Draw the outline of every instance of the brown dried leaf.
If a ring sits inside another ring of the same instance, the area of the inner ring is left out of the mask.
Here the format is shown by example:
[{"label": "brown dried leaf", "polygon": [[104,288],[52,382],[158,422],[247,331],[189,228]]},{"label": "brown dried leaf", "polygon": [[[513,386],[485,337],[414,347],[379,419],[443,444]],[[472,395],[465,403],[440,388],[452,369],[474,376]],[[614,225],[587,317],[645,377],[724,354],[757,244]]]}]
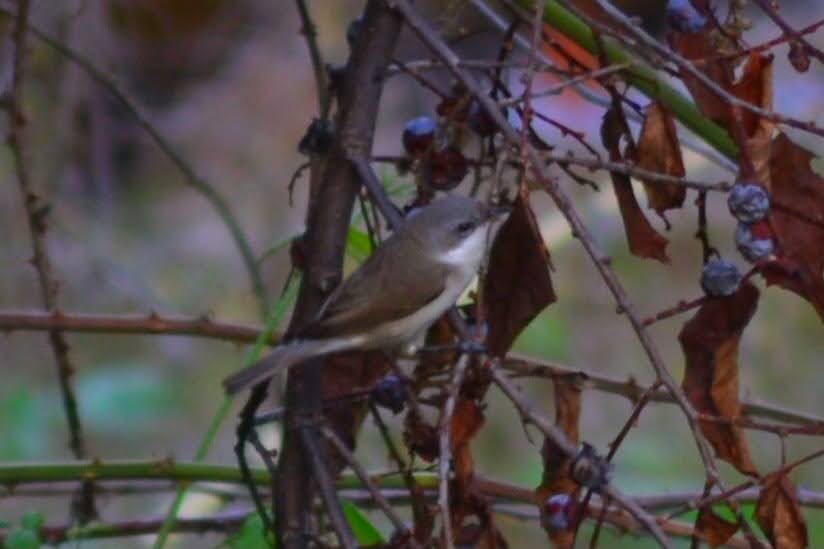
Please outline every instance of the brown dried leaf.
[{"label": "brown dried leaf", "polygon": [[[753,53],[749,57],[739,81],[732,86],[731,92],[741,99],[767,110],[772,110],[773,98],[772,57]],[[771,184],[770,162],[772,139],[772,134],[776,124],[772,121],[760,117],[748,110],[740,109],[741,119],[746,134],[748,154],[753,163],[757,178],[761,184],[770,190]]]},{"label": "brown dried leaf", "polygon": [[[630,177],[616,172],[610,172],[614,190],[622,217],[630,250],[633,255],[644,258],[655,259],[667,264],[669,260],[666,251],[668,240],[655,231],[641,209],[634,194]],[[601,128],[601,136],[603,144],[609,153],[610,161],[617,162],[624,161],[620,145],[622,137],[626,134],[626,124],[622,113],[614,108],[610,108],[605,115]]]},{"label": "brown dried leaf", "polygon": [[488,271],[483,284],[483,296],[489,330],[486,343],[489,353],[495,356],[502,356],[506,354],[520,332],[547,306],[557,300],[549,273],[551,265],[549,253],[540,234],[534,215],[527,201],[519,195],[508,219],[500,230],[491,250]]},{"label": "brown dried leaf", "polygon": [[695,527],[696,530],[711,548],[717,547],[726,543],[738,530],[738,524],[729,522],[719,516],[709,508],[703,508],[699,512]]},{"label": "brown dried leaf", "polygon": [[[545,438],[542,449],[543,467],[543,477],[541,485],[535,490],[536,497],[539,507],[543,510],[543,502],[552,495],[567,494],[576,500],[580,486],[572,479],[570,467],[572,459],[559,449],[551,439]],[[555,423],[564,432],[571,442],[577,444],[579,440],[579,421],[581,409],[581,380],[576,376],[554,378],[555,408]],[[548,529],[547,533],[554,547],[561,548],[571,547],[574,540],[574,532],[570,530],[556,530]]]},{"label": "brown dried leaf", "polygon": [[480,406],[473,400],[462,398],[457,401],[451,420],[450,429],[450,444],[453,457],[453,465],[455,473],[455,482],[461,491],[468,486],[474,471],[474,462],[470,448],[470,442],[483,425],[485,418]]},{"label": "brown dried leaf", "polygon": [[[637,165],[641,168],[651,171],[682,178],[686,173],[674,122],[669,111],[658,102],[654,102],[648,108],[637,145]],[[686,188],[682,185],[657,181],[643,181],[649,207],[661,215],[668,209],[676,209],[682,206],[686,196]]]},{"label": "brown dried leaf", "polygon": [[635,196],[629,177],[623,174],[612,172],[611,176],[614,189],[623,221],[630,251],[635,256],[650,259],[654,259],[666,264],[670,261],[666,251],[668,240],[657,232],[652,226],[641,209]]},{"label": "brown dried leaf", "polygon": [[[738,346],[742,332],[754,314],[757,307],[760,292],[748,281],[737,292],[729,297],[709,299],[684,326],[678,336],[686,359],[686,370],[682,385],[686,395],[698,412],[730,420],[738,419],[741,409],[738,391]],[[715,450],[718,457],[727,461],[744,474],[757,476],[757,472],[751,460],[746,440],[741,429],[732,425],[711,421],[700,421],[701,430]]]},{"label": "brown dried leaf", "polygon": [[782,134],[774,140],[770,165],[772,175],[772,205],[769,220],[778,240],[780,261],[769,264],[762,271],[768,284],[776,284],[803,297],[814,306],[820,317],[824,320],[824,282],[822,275],[824,268],[824,179],[815,172],[810,164],[818,158]]},{"label": "brown dried leaf", "polygon": [[756,505],[755,518],[775,549],[802,549],[808,546],[808,540],[806,527],[801,510],[796,499],[796,491],[794,485],[785,475],[778,476],[774,473],[765,478],[760,496]]},{"label": "brown dried leaf", "polygon": [[[672,39],[673,48],[689,60],[712,58],[716,60],[698,65],[699,69],[722,89],[734,96],[766,110],[772,110],[773,92],[772,87],[772,56],[752,52],[748,57],[741,78],[735,82],[733,60],[717,60],[719,51],[738,49],[716,29],[709,28],[699,33],[682,34],[674,33]],[[752,159],[758,179],[769,189],[768,161],[770,154],[771,134],[774,128],[774,122],[763,119],[746,109],[738,109],[747,140],[747,148]],[[735,112],[729,103],[691,75],[682,72],[681,77],[702,113],[726,129],[734,136],[733,126],[738,123]]]}]

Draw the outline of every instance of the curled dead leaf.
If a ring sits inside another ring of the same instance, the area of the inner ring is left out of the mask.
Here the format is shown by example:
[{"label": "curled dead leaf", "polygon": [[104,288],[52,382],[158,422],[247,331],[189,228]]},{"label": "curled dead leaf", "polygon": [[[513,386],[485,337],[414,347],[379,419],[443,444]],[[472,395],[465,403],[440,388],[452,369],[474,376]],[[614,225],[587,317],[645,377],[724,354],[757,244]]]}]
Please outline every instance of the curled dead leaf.
[{"label": "curled dead leaf", "polygon": [[696,530],[701,537],[713,549],[724,544],[738,531],[738,523],[730,522],[722,518],[709,508],[703,508],[699,512],[695,527]]},{"label": "curled dead leaf", "polygon": [[[686,174],[675,125],[672,116],[666,108],[658,102],[654,102],[648,107],[637,145],[637,165],[641,168],[658,173],[679,177],[683,177]],[[655,181],[642,181],[648,200],[648,207],[655,210],[661,216],[666,210],[681,208],[686,196],[686,187],[673,183]]]},{"label": "curled dead leaf", "polygon": [[710,298],[682,328],[679,338],[686,360],[686,369],[682,386],[687,397],[698,412],[720,418],[721,422],[702,420],[699,424],[702,432],[714,449],[718,457],[730,463],[743,474],[757,476],[757,471],[751,459],[747,443],[741,429],[722,420],[732,421],[740,417],[741,407],[739,396],[738,371],[738,346],[743,331],[755,313],[760,293],[750,282],[741,285],[737,292],[728,297]]},{"label": "curled dead leaf", "polygon": [[765,478],[760,496],[756,505],[755,518],[775,549],[802,549],[808,547],[808,539],[806,526],[801,510],[797,501],[795,488],[791,481],[784,475],[778,475],[774,473]]},{"label": "curled dead leaf", "polygon": [[[630,177],[624,174],[610,172],[613,187],[623,221],[630,251],[634,255],[644,258],[655,259],[664,263],[670,263],[666,251],[668,241],[655,230],[647,219],[638,203],[633,190]],[[614,162],[623,162],[624,158],[621,152],[620,142],[625,133],[626,124],[621,113],[614,108],[610,108],[604,116],[601,128],[601,135],[602,141],[609,153],[610,160]]]}]

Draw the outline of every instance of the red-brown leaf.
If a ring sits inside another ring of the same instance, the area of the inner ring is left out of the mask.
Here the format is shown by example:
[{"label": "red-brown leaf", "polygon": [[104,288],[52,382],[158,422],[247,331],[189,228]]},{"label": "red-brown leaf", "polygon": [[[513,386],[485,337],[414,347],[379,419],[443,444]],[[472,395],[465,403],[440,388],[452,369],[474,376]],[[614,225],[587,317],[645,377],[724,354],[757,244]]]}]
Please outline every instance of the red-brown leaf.
[{"label": "red-brown leaf", "polygon": [[[655,259],[664,263],[668,263],[669,259],[666,253],[667,239],[655,231],[644,214],[638,203],[633,190],[631,180],[629,176],[615,172],[610,172],[611,178],[623,221],[630,251],[634,255],[644,258]],[[602,141],[609,154],[610,161],[621,162],[625,160],[621,150],[621,139],[626,136],[628,131],[621,111],[615,108],[610,108],[604,116],[601,128],[601,135]],[[631,154],[634,147],[629,146]]]},{"label": "red-brown leaf", "polygon": [[820,317],[824,320],[824,282],[822,278],[824,267],[824,179],[813,171],[810,163],[817,157],[782,134],[774,140],[770,167],[772,174],[772,185],[770,222],[777,236],[781,262],[766,266],[763,272],[768,284],[776,284],[803,297],[814,306]]},{"label": "red-brown leaf", "polygon": [[[637,163],[639,167],[650,171],[683,178],[685,171],[680,146],[673,118],[668,110],[658,102],[654,102],[648,108],[637,145]],[[682,185],[657,181],[643,181],[649,207],[661,215],[668,209],[676,209],[682,206],[686,196],[686,188]]]},{"label": "red-brown leaf", "polygon": [[489,331],[486,344],[489,352],[495,356],[503,356],[508,351],[518,335],[543,309],[557,299],[549,273],[550,263],[549,253],[538,230],[537,223],[528,202],[519,196],[508,219],[500,230],[491,250],[489,268],[484,281],[483,294]]},{"label": "red-brown leaf", "polygon": [[634,255],[639,257],[658,260],[663,263],[669,263],[669,258],[666,251],[668,240],[657,232],[652,226],[641,209],[635,196],[629,177],[623,174],[612,172],[611,176],[614,189],[623,221],[630,251]]},{"label": "red-brown leaf", "polygon": [[802,549],[808,547],[808,540],[806,527],[801,510],[796,499],[796,491],[791,481],[784,475],[778,476],[771,474],[764,481],[762,490],[756,506],[755,518],[775,549]]},{"label": "red-brown leaf", "polygon": [[720,517],[709,508],[703,508],[699,513],[695,526],[696,530],[711,548],[715,548],[726,543],[738,530],[738,523],[730,522]]},{"label": "red-brown leaf", "polygon": [[[550,439],[545,438],[542,450],[543,466],[543,476],[541,484],[535,491],[537,501],[543,512],[543,503],[551,496],[558,494],[568,494],[575,500],[580,487],[571,477],[570,465],[572,460]],[[566,435],[571,442],[577,444],[579,440],[579,423],[581,408],[581,387],[580,380],[576,377],[559,377],[554,380],[555,408],[555,423]],[[548,529],[547,533],[554,547],[561,548],[571,547],[574,536],[571,530],[556,530]]]},{"label": "red-brown leaf", "polygon": [[[743,331],[754,314],[757,307],[759,292],[753,285],[747,282],[731,297],[709,299],[684,326],[679,335],[679,339],[686,358],[686,370],[682,386],[688,399],[699,412],[729,420],[739,418],[741,409],[738,382],[738,345]],[[741,429],[732,425],[711,421],[700,421],[701,430],[715,450],[718,457],[727,461],[744,474],[757,475],[755,467],[751,460],[746,440]]]},{"label": "red-brown leaf", "polygon": [[470,442],[483,425],[485,419],[481,408],[475,401],[461,398],[456,404],[451,420],[450,429],[450,444],[453,457],[453,465],[455,473],[455,481],[461,492],[468,485],[474,472],[474,462],[470,448]]}]

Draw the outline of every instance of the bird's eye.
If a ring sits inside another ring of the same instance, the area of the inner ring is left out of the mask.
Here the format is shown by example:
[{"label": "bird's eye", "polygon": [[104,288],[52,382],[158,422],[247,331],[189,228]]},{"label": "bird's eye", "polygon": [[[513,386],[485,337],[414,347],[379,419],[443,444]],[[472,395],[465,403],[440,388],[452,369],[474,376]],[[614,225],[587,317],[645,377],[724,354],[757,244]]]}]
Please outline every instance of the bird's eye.
[{"label": "bird's eye", "polygon": [[465,234],[471,231],[475,228],[475,224],[470,221],[465,221],[467,222],[462,222],[456,226],[457,233]]}]

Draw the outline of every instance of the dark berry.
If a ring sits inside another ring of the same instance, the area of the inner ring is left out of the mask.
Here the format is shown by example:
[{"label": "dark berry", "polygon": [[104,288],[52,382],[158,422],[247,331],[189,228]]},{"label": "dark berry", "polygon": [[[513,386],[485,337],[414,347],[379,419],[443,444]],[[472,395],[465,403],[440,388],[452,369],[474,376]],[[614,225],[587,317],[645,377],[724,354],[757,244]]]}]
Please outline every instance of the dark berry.
[{"label": "dark berry", "polygon": [[411,119],[407,122],[403,132],[402,139],[404,147],[409,154],[414,155],[421,155],[431,148],[434,141],[436,129],[436,125],[433,119],[427,116],[422,116]]},{"label": "dark berry", "polygon": [[567,530],[573,525],[573,515],[575,508],[575,500],[568,494],[561,493],[555,494],[546,499],[543,506],[543,523],[546,529],[560,531]]},{"label": "dark berry", "polygon": [[720,258],[715,258],[707,262],[704,266],[701,278],[701,287],[708,296],[716,297],[727,296],[731,295],[737,291],[741,281],[741,276],[736,265],[730,261]]},{"label": "dark berry", "polygon": [[609,478],[611,471],[611,465],[598,455],[594,447],[587,443],[583,443],[581,448],[570,466],[572,478],[579,484],[596,491],[600,489],[609,482]]},{"label": "dark berry", "polygon": [[348,44],[350,48],[354,48],[356,42],[361,30],[363,23],[362,17],[358,17],[350,22],[347,28],[346,33],[346,39]]},{"label": "dark berry", "polygon": [[745,223],[751,224],[761,220],[766,217],[770,207],[770,199],[765,189],[760,185],[749,182],[739,182],[734,185],[729,194],[728,199],[728,206],[731,213],[738,221]]},{"label": "dark berry", "polygon": [[305,155],[309,155],[315,153],[322,154],[328,150],[334,140],[335,132],[333,122],[330,120],[315,118],[308,127],[298,146],[299,152]]},{"label": "dark berry", "polygon": [[769,230],[769,226],[764,223],[759,223],[751,225],[744,223],[739,223],[736,228],[735,233],[735,243],[740,253],[749,261],[754,263],[768,258],[774,251],[774,243]]},{"label": "dark berry", "polygon": [[373,388],[371,393],[373,401],[378,405],[388,409],[396,414],[403,410],[406,401],[407,393],[406,383],[398,375],[388,374],[379,380]]},{"label": "dark berry", "polygon": [[487,137],[492,135],[496,132],[497,127],[491,116],[487,112],[477,99],[474,99],[470,102],[468,116],[468,125],[471,130],[482,137]]},{"label": "dark berry", "polygon": [[707,20],[692,4],[689,0],[668,0],[666,9],[667,19],[672,28],[683,33],[692,33],[699,32],[706,25]]},{"label": "dark berry", "polygon": [[424,179],[432,190],[445,191],[453,189],[459,185],[468,172],[469,167],[467,160],[458,147],[450,146],[431,152],[422,168],[423,170]]}]

